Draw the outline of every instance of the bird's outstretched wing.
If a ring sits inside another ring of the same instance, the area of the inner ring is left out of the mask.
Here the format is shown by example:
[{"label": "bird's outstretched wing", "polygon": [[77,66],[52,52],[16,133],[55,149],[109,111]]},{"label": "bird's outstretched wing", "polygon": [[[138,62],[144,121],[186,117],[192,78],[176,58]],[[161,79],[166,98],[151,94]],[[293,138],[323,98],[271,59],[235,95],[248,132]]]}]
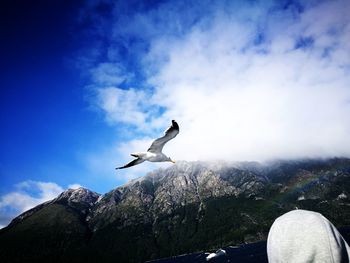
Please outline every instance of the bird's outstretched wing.
[{"label": "bird's outstretched wing", "polygon": [[132,166],[137,165],[145,161],[145,160],[141,158],[136,158],[138,159],[135,159],[127,164],[123,166],[115,168],[118,169],[122,169],[127,168]]},{"label": "bird's outstretched wing", "polygon": [[147,151],[149,152],[158,153],[162,151],[163,147],[167,142],[175,137],[176,137],[179,132],[179,126],[175,120],[172,120],[172,125],[165,131],[165,135],[164,136],[159,138],[154,141],[153,142],[150,147]]}]

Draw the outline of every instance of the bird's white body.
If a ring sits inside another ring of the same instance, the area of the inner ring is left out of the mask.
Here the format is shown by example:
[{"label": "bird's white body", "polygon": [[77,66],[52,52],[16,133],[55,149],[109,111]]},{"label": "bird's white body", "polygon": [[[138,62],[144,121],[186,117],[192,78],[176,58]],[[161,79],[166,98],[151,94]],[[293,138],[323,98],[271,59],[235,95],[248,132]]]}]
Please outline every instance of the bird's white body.
[{"label": "bird's white body", "polygon": [[169,159],[165,154],[161,153],[156,153],[158,154],[151,152],[142,152],[138,153],[135,153],[131,154],[132,156],[137,157],[143,159],[145,160],[143,161],[157,162],[168,161]]},{"label": "bird's white body", "polygon": [[118,169],[122,169],[130,167],[141,163],[145,161],[156,162],[174,162],[171,158],[162,153],[162,150],[164,146],[167,142],[175,137],[176,137],[179,132],[179,127],[177,123],[173,120],[172,121],[172,125],[166,130],[165,135],[153,141],[150,147],[146,152],[132,153],[131,155],[136,158],[136,159],[121,167],[115,168]]}]

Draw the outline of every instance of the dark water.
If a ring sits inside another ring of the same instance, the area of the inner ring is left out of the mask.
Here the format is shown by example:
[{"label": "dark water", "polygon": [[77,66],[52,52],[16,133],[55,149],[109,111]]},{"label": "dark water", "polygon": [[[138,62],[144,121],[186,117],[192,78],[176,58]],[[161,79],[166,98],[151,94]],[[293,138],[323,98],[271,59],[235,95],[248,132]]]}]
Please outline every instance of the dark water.
[{"label": "dark water", "polygon": [[[145,263],[197,263],[201,262],[220,263],[224,263],[228,262],[235,263],[233,262],[246,263],[268,263],[267,257],[266,246],[266,241],[262,241],[255,243],[247,244],[236,247],[230,247],[222,248],[226,251],[226,255],[216,258],[211,259],[210,261],[205,261],[208,254],[202,253],[196,253],[174,257],[172,258],[162,259],[151,261]],[[337,228],[349,245],[350,243],[350,226]],[[213,250],[209,252],[214,252]]]},{"label": "dark water", "polygon": [[226,255],[216,258],[211,259],[210,261],[205,261],[208,254],[202,253],[196,253],[174,257],[172,258],[162,259],[151,261],[146,262],[149,263],[185,263],[210,262],[221,263],[228,262],[235,263],[233,262],[248,263],[267,263],[266,241],[262,241],[260,242],[243,245],[236,247],[230,247],[222,248],[226,251]]}]

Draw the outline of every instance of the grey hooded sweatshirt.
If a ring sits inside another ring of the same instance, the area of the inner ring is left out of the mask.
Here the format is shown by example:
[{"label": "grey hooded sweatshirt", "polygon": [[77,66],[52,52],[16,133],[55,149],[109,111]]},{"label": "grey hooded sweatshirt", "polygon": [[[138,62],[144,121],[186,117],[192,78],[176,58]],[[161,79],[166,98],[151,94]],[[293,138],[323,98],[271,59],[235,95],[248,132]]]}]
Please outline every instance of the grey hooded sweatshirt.
[{"label": "grey hooded sweatshirt", "polygon": [[329,263],[349,263],[350,248],[344,239],[334,226],[333,224],[320,214],[315,212],[303,210],[294,210],[283,215],[275,220],[269,232],[267,243],[267,251],[269,263],[300,263],[304,262]]}]

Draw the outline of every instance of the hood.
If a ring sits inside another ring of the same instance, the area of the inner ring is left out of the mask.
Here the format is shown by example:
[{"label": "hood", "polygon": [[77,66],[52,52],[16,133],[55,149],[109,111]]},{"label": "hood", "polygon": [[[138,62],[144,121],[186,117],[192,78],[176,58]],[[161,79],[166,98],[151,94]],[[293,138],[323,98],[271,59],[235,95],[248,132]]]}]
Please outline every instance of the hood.
[{"label": "hood", "polygon": [[349,262],[349,256],[350,250],[348,245],[341,235],[337,230],[332,223],[320,214],[315,212],[303,210],[294,210],[283,215],[275,220],[269,232],[267,243],[267,248],[268,258],[270,263],[285,262],[301,263],[302,262],[327,262],[332,263],[345,262]]}]

